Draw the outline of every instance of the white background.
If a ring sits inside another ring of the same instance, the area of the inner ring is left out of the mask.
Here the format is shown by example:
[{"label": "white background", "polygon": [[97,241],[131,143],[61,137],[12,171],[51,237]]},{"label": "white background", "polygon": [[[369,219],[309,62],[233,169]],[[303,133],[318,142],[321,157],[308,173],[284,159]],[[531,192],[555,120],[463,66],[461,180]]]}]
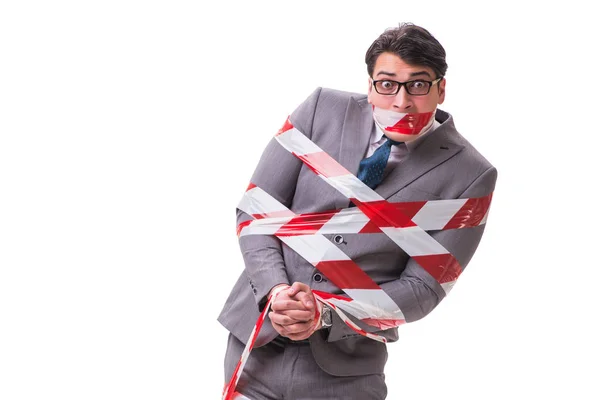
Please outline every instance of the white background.
[{"label": "white background", "polygon": [[424,26],[442,42],[448,54],[447,100],[442,108],[453,114],[458,130],[498,168],[499,176],[487,229],[479,249],[448,299],[424,320],[400,328],[400,342],[391,345],[386,373],[390,399],[597,399],[599,362],[597,225],[598,78],[596,14],[578,2],[472,2],[385,1],[353,3],[345,1],[262,2],[122,1],[92,2],[5,1],[0,8],[0,399],[217,399],[223,385],[222,361],[227,334],[215,320],[231,287],[243,267],[235,233],[234,211],[263,149],[290,112],[318,86],[365,93],[368,81],[363,55],[372,41],[386,28],[407,20]]}]

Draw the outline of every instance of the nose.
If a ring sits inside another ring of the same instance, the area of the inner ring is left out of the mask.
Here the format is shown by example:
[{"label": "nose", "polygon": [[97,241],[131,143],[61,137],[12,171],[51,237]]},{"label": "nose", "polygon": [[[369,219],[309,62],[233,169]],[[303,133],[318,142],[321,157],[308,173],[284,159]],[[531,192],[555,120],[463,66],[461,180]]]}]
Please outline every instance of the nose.
[{"label": "nose", "polygon": [[411,95],[407,93],[406,89],[403,85],[399,91],[394,98],[393,105],[394,109],[401,112],[406,111],[413,107],[413,103]]}]

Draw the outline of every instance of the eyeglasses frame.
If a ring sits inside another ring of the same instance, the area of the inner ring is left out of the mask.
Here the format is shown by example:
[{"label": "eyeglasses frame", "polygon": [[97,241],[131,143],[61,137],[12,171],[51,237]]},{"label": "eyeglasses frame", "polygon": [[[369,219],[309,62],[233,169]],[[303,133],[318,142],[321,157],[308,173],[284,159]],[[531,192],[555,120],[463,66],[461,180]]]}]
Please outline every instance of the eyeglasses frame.
[{"label": "eyeglasses frame", "polygon": [[[430,81],[419,79],[403,82],[396,81],[389,79],[373,80],[372,83],[373,87],[378,94],[386,96],[395,96],[398,94],[402,87],[408,84],[419,81],[421,82],[425,82],[429,83],[429,87],[427,93],[421,94],[413,94],[409,93],[407,88],[405,87],[407,94],[414,96],[424,96],[429,94],[432,87],[444,78],[440,77],[432,81]],[[382,82],[384,81],[393,82],[398,84],[398,88],[395,93],[389,93],[385,94],[378,91],[376,85],[377,82]]]}]

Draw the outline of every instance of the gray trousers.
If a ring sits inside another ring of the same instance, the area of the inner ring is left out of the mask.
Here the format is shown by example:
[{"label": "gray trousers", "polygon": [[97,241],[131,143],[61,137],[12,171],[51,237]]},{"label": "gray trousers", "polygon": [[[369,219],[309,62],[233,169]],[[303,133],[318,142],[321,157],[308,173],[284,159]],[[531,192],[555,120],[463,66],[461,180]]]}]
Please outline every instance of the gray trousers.
[{"label": "gray trousers", "polygon": [[[335,399],[354,400],[380,400],[386,398],[387,392],[383,374],[376,374],[360,376],[342,377],[327,374],[316,364],[309,344],[289,344],[282,348],[268,344],[262,347],[253,349],[246,364],[236,390],[252,400],[331,400]],[[225,359],[225,383],[229,381],[244,349],[244,344],[230,334]]]}]

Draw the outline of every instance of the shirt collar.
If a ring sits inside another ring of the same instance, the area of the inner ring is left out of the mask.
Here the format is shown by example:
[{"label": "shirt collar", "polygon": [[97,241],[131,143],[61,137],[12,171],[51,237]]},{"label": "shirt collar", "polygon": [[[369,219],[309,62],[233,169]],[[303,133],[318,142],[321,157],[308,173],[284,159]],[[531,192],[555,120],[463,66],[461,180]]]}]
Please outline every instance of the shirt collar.
[{"label": "shirt collar", "polygon": [[[438,121],[434,119],[432,126],[424,132],[423,132],[415,139],[409,142],[404,143],[409,151],[414,151],[423,141],[425,136],[426,136],[436,129],[441,125]],[[372,143],[377,143],[383,138],[384,134],[383,130],[376,124],[375,125],[376,129],[374,139],[373,137]]]}]

